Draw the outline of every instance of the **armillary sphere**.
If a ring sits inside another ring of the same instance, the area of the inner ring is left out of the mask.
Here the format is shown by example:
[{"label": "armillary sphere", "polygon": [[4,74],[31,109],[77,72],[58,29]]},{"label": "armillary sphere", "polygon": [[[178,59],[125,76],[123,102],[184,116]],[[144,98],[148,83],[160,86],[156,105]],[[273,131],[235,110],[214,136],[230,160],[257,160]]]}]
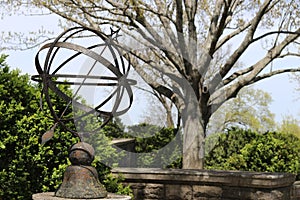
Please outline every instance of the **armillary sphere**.
[{"label": "armillary sphere", "polygon": [[[36,55],[35,60],[35,64],[38,74],[32,76],[32,80],[42,83],[43,87],[43,93],[52,115],[55,121],[54,129],[56,124],[60,124],[69,131],[79,137],[78,132],[66,124],[75,118],[66,118],[64,115],[67,109],[71,105],[83,111],[81,116],[76,116],[77,120],[91,114],[95,115],[101,119],[101,123],[100,128],[106,125],[113,116],[119,116],[127,112],[131,106],[133,101],[133,94],[131,86],[136,84],[136,81],[128,78],[128,74],[130,69],[130,62],[122,54],[115,36],[116,31],[110,35],[106,35],[96,30],[82,27],[75,27],[67,30],[62,33],[53,41],[42,46]],[[99,102],[96,106],[91,107],[82,103],[77,100],[76,95],[82,86],[106,87],[113,86],[114,90],[105,98]],[[88,69],[86,74],[77,74],[63,73],[65,66],[79,56],[85,56],[95,62],[90,66],[82,66]],[[50,96],[51,90],[66,102],[66,108],[62,113],[58,114],[55,110],[55,104]],[[83,37],[84,33],[86,35],[93,36],[93,40],[98,41],[97,43],[86,47],[78,44],[72,43],[73,39]],[[68,95],[60,89],[59,85],[73,85],[77,86],[77,91],[72,95]],[[110,72],[111,75],[94,75],[90,72],[97,66],[96,64],[100,65]],[[72,54],[65,58],[59,58],[59,64],[55,64],[54,60],[58,60],[57,55],[61,50],[71,50]],[[129,100],[128,106],[124,108],[120,106],[121,101],[125,94]],[[107,103],[113,101],[113,105],[110,111],[101,110]],[[100,53],[94,50],[99,49],[105,49],[110,55],[108,59],[102,52]],[[40,62],[42,51],[45,58],[43,63]]]}]

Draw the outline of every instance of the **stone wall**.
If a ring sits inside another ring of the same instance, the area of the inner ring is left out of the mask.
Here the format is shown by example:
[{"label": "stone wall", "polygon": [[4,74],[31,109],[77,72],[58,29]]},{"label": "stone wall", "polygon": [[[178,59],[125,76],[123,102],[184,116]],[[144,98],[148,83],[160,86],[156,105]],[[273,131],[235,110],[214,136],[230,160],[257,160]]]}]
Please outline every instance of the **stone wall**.
[{"label": "stone wall", "polygon": [[230,171],[189,170],[161,169],[121,168],[113,169],[113,173],[117,174],[122,173],[125,179],[123,184],[130,185],[134,193],[134,200],[209,200],[231,200],[235,199],[248,200],[295,200],[300,199],[295,189],[296,187],[300,188],[300,185],[292,185],[295,181],[295,176],[287,173],[262,173],[252,172]]}]

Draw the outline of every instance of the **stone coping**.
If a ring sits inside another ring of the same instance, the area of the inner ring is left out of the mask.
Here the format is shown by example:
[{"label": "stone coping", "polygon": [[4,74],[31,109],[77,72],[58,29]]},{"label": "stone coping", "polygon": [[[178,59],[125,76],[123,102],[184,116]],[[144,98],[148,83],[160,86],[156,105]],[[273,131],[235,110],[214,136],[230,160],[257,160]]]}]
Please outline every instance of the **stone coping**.
[{"label": "stone coping", "polygon": [[236,171],[208,170],[169,169],[149,168],[116,168],[111,171],[115,174],[123,174],[126,182],[145,182],[162,183],[166,182],[176,184],[184,184],[211,185],[211,184],[216,185],[237,186],[240,187],[265,188],[277,188],[284,187],[292,185],[295,180],[295,175],[288,173],[280,173],[258,172]]},{"label": "stone coping", "polygon": [[[34,199],[32,200],[87,200],[85,199],[74,199],[66,198],[56,197],[54,196],[54,192],[45,192],[47,193],[43,193],[33,194],[32,198]],[[109,193],[107,197],[106,198],[94,199],[87,199],[90,200],[131,200],[131,198],[130,196],[120,195]]]},{"label": "stone coping", "polygon": [[113,139],[111,142],[111,144],[115,145],[116,144],[125,144],[134,142],[136,140],[133,138],[122,138],[118,139]]}]

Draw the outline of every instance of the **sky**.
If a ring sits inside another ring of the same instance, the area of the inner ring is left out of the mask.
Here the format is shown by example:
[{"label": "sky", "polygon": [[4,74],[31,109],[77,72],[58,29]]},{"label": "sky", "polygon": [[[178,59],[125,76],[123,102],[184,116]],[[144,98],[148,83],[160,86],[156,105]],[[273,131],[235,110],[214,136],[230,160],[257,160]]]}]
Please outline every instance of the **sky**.
[{"label": "sky", "polygon": [[[280,122],[284,116],[291,115],[296,118],[300,120],[300,106],[299,101],[300,97],[300,93],[295,91],[296,83],[290,80],[289,75],[286,74],[273,77],[262,81],[254,85],[255,87],[263,90],[271,94],[273,101],[270,105],[271,112],[275,113],[275,118],[277,122]],[[57,25],[58,21],[56,16],[37,17],[15,16],[5,17],[0,21],[0,32],[3,31],[21,32],[26,33],[33,30],[37,30],[39,27],[43,26],[47,29],[53,30],[58,34],[61,32],[57,30]],[[36,48],[23,51],[5,51],[0,53],[5,53],[9,55],[7,62],[11,67],[15,68],[19,68],[23,73],[27,73],[30,75],[37,74],[35,69],[34,62],[34,58],[39,48]],[[252,60],[252,56],[260,56],[256,49],[252,49],[248,57],[242,61],[249,64]],[[290,64],[300,63],[300,58],[295,58],[297,59],[292,60]],[[138,112],[136,109],[131,112]],[[277,64],[283,64],[282,62]]]}]

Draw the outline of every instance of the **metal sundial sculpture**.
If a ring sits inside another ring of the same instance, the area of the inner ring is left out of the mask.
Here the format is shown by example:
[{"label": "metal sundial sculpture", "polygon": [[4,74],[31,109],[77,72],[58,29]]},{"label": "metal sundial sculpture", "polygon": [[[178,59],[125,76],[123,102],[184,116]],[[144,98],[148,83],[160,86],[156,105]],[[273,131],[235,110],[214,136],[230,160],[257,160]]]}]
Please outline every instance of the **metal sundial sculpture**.
[{"label": "metal sundial sculpture", "polygon": [[[125,113],[130,109],[133,99],[133,95],[131,85],[137,84],[135,80],[128,79],[128,75],[130,67],[130,62],[124,59],[114,39],[117,37],[118,31],[112,31],[112,35],[106,35],[98,31],[92,29],[80,27],[75,27],[65,31],[56,38],[54,42],[48,43],[41,47],[35,58],[35,63],[38,75],[32,76],[32,80],[42,83],[43,87],[43,93],[51,113],[55,122],[52,128],[42,136],[42,145],[53,137],[55,127],[59,124],[76,136],[80,138],[80,142],[72,146],[69,157],[72,165],[68,167],[65,173],[63,182],[54,195],[58,197],[69,198],[104,198],[108,195],[105,189],[99,182],[97,172],[91,165],[94,158],[94,150],[92,146],[82,141],[80,137],[80,133],[68,126],[68,122],[72,120],[80,120],[89,115],[94,115],[101,119],[96,131],[106,125],[112,117],[121,115]],[[116,87],[110,95],[93,107],[84,104],[78,101],[77,95],[80,89],[88,86],[99,87],[104,86],[108,87],[111,86]],[[93,65],[83,67],[88,69],[86,74],[69,74],[63,73],[65,66],[78,57],[83,55],[93,59]],[[80,38],[85,32],[96,37],[95,41],[100,41],[99,43],[86,47],[71,42],[75,37]],[[66,102],[66,107],[60,114],[56,114],[55,105],[50,96],[50,91],[52,91]],[[56,65],[54,61],[61,50],[69,50],[73,52],[71,55]],[[81,115],[70,118],[66,118],[65,114],[70,105],[82,111]],[[71,85],[78,86],[74,94],[70,95],[66,94],[58,87],[60,85]],[[92,72],[97,65],[97,64],[109,71],[111,75],[92,75]],[[120,104],[122,99],[125,94],[128,96],[129,102],[127,107],[121,108]],[[110,101],[114,101],[111,111],[105,111],[101,109]],[[43,64],[40,63],[40,56],[41,52],[47,50]],[[109,59],[103,55],[105,51],[110,53]],[[96,49],[102,49],[100,53],[95,52]]]}]

